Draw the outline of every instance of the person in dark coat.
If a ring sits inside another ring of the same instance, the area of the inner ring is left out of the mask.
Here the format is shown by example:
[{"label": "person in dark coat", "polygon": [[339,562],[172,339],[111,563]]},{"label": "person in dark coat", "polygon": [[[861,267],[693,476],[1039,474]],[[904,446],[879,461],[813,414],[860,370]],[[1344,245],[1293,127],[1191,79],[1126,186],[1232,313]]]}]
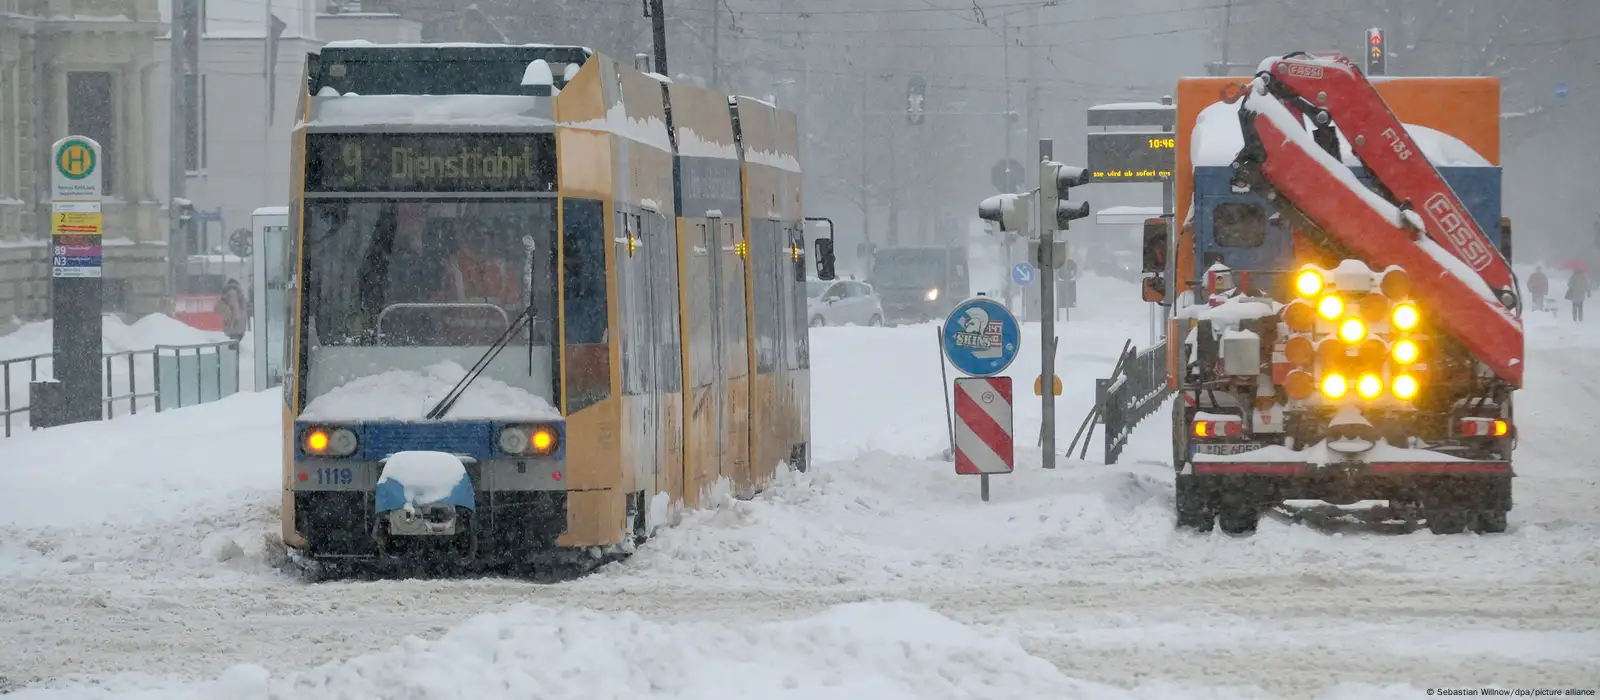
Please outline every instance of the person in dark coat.
[{"label": "person in dark coat", "polygon": [[1591,292],[1587,275],[1582,269],[1574,271],[1569,280],[1565,297],[1572,305],[1573,320],[1580,323],[1583,319],[1583,303]]},{"label": "person in dark coat", "polygon": [[1536,311],[1543,311],[1545,299],[1549,291],[1549,285],[1548,278],[1541,267],[1537,267],[1529,279],[1527,286],[1533,301],[1532,309]]},{"label": "person in dark coat", "polygon": [[248,314],[244,294],[240,285],[236,280],[229,278],[213,310],[221,316],[223,331],[227,336],[236,341],[242,339],[248,327]]}]

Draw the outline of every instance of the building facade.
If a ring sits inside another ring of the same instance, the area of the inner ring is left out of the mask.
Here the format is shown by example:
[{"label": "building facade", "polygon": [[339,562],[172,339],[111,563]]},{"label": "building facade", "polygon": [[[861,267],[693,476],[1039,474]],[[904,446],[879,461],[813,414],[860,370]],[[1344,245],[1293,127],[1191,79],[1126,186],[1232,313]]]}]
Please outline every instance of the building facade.
[{"label": "building facade", "polygon": [[331,37],[318,39],[319,0],[202,0],[198,79],[182,80],[188,99],[182,154],[172,154],[172,68],[169,36],[170,0],[0,0],[0,334],[13,324],[48,317],[50,288],[49,209],[50,145],[67,134],[85,134],[102,144],[104,168],[104,272],[106,310],[135,316],[169,310],[173,291],[169,289],[168,244],[170,185],[174,166],[185,171],[183,199],[195,206],[205,237],[188,248],[191,269],[203,274],[211,265],[227,276],[238,276],[249,266],[226,255],[229,234],[250,227],[250,213],[258,207],[280,205],[288,200],[289,135],[294,123],[304,56],[330,39],[366,39],[377,42],[419,41],[422,25],[392,14],[364,13],[324,16]]},{"label": "building facade", "polygon": [[166,30],[156,0],[0,0],[0,324],[48,316],[50,277],[49,223],[50,147],[56,140],[73,133],[90,136],[102,145],[104,187],[103,226],[107,308],[132,313],[157,311],[164,293],[164,207],[150,177],[152,123],[147,110],[156,68],[152,48],[155,38]]}]

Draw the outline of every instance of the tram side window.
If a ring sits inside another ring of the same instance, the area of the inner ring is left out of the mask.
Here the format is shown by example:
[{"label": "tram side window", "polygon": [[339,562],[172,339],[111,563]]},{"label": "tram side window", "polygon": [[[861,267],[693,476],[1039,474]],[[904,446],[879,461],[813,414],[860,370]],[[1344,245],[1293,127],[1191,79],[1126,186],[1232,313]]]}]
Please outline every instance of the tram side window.
[{"label": "tram side window", "polygon": [[564,204],[564,239],[563,243],[565,299],[564,319],[567,362],[565,389],[568,415],[610,396],[610,356],[608,343],[607,284],[603,206],[600,201],[570,198]]},{"label": "tram side window", "polygon": [[781,288],[779,279],[781,264],[774,252],[779,246],[781,233],[779,221],[756,219],[751,222],[750,251],[751,259],[755,261],[753,295],[755,306],[757,372],[763,374],[770,373],[775,369],[777,362],[779,328],[782,322],[781,309],[778,295]]},{"label": "tram side window", "polygon": [[678,242],[674,226],[663,214],[647,213],[644,218],[650,259],[654,306],[652,311],[656,325],[655,344],[657,374],[660,391],[664,393],[674,393],[682,391],[682,370],[678,265]]},{"label": "tram side window", "polygon": [[620,210],[614,214],[614,245],[618,276],[619,314],[622,326],[619,330],[622,360],[623,393],[633,395],[650,394],[654,386],[651,300],[649,271],[650,249],[658,243],[642,236],[640,215]]},{"label": "tram side window", "polygon": [[795,341],[786,348],[786,357],[789,369],[809,369],[809,326],[807,316],[807,301],[804,282],[794,282],[794,269],[799,266],[803,271],[804,259],[795,262],[795,249],[804,250],[803,228],[793,226],[782,229],[787,233],[781,252],[781,265],[784,273],[778,277],[779,288],[789,303],[787,318]]}]

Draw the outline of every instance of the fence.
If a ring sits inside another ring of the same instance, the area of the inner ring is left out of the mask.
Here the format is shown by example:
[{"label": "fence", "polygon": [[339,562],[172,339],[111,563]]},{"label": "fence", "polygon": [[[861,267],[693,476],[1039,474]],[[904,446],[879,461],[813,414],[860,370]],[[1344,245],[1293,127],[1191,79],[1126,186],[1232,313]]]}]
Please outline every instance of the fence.
[{"label": "fence", "polygon": [[1104,425],[1104,464],[1115,464],[1137,424],[1156,410],[1164,401],[1167,395],[1166,354],[1165,341],[1138,354],[1129,340],[1108,379],[1096,379],[1096,403],[1080,426],[1067,450],[1069,456],[1077,449],[1081,439],[1083,446],[1078,459],[1085,458],[1095,426]]},{"label": "fence", "polygon": [[[240,355],[238,341],[185,345],[158,345],[149,349],[103,353],[103,419],[136,414],[141,410],[157,412],[215,401],[238,392]],[[0,419],[5,437],[11,437],[16,430],[33,425],[29,399],[31,383],[54,379],[52,355],[47,353],[0,361]]]}]

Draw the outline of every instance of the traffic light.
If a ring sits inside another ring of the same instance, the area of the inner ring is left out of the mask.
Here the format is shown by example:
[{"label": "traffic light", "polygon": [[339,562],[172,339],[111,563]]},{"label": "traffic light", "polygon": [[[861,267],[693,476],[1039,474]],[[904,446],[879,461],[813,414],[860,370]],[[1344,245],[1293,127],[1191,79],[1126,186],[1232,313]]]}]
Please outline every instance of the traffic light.
[{"label": "traffic light", "polygon": [[1001,194],[986,198],[979,204],[979,215],[980,219],[998,224],[1000,231],[1022,233],[1031,233],[1034,228],[1033,224],[1036,212],[1033,206],[1033,193]]},{"label": "traffic light", "polygon": [[1373,28],[1366,31],[1367,55],[1366,74],[1370,76],[1379,76],[1386,75],[1387,48],[1383,30],[1378,28]]},{"label": "traffic light", "polygon": [[1053,214],[1056,230],[1068,230],[1070,221],[1087,217],[1089,213],[1089,203],[1076,201],[1068,199],[1070,188],[1090,183],[1092,177],[1087,169],[1065,165],[1051,161],[1044,161],[1040,168],[1040,182],[1041,210],[1044,214],[1044,221],[1048,224]]}]

